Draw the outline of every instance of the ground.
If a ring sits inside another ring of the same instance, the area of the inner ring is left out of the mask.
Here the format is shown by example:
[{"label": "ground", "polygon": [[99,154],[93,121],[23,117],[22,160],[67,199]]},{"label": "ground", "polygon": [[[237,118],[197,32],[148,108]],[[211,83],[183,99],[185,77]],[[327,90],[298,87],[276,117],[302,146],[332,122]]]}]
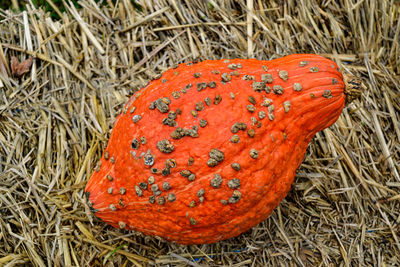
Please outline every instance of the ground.
[{"label": "ground", "polygon": [[[110,0],[102,7],[95,6],[93,1],[82,1],[80,10],[70,6],[59,20],[50,19],[50,15],[28,6],[25,12],[0,11],[0,265],[71,266],[145,266],[154,264],[158,266],[265,266],[319,266],[355,265],[364,266],[395,266],[400,264],[400,202],[399,151],[400,77],[400,7],[398,1],[319,1],[313,0],[299,1],[214,1],[147,1],[120,1],[116,7]],[[236,238],[210,245],[182,246],[110,227],[95,218],[86,204],[83,190],[107,142],[114,119],[130,96],[147,81],[175,64],[196,59],[245,58],[272,59],[294,53],[315,53],[333,59],[344,72],[362,78],[362,95],[347,105],[338,121],[331,127],[317,134],[311,143],[288,196],[266,221]],[[19,62],[33,57],[32,65],[11,63],[14,56]]]}]

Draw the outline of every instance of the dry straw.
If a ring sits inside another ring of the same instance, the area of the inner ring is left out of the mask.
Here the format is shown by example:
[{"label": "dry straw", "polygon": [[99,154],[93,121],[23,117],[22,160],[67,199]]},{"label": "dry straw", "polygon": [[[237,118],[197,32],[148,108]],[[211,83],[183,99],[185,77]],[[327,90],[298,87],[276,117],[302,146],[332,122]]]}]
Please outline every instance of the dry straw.
[{"label": "dry straw", "polygon": [[[379,0],[363,1],[350,0],[332,1],[301,0],[271,1],[164,0],[108,1],[101,7],[90,0],[80,2],[81,10],[69,6],[58,22],[28,3],[26,12],[18,13],[0,10],[0,266],[28,265],[41,266],[218,266],[397,266],[400,262],[400,179],[399,175],[400,149],[399,115],[400,111],[400,6],[398,1]],[[178,63],[194,59],[245,58],[271,59],[291,53],[316,53],[334,59],[344,71],[363,78],[363,95],[347,106],[338,121],[315,137],[299,170],[292,190],[269,219],[239,237],[212,245],[182,246],[112,228],[97,220],[84,202],[83,189],[106,143],[113,121],[130,95],[151,77]],[[12,76],[10,62],[13,56],[22,61],[32,56],[33,63],[28,72],[20,77]]]}]

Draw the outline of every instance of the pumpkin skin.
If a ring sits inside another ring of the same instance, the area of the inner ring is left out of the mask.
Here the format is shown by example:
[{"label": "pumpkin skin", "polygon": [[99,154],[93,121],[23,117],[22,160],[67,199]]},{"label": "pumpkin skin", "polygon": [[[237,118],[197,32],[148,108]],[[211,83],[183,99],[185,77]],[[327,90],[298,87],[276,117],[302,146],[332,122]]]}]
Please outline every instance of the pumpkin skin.
[{"label": "pumpkin skin", "polygon": [[104,152],[99,165],[93,173],[85,189],[90,207],[98,218],[115,227],[139,231],[147,235],[157,236],[182,244],[194,244],[211,243],[237,236],[266,219],[286,195],[294,179],[296,170],[302,161],[309,142],[317,132],[332,125],[338,118],[345,104],[344,84],[342,75],[334,62],[318,55],[306,54],[296,54],[269,61],[262,61],[254,59],[208,60],[198,63],[185,63],[167,71],[132,96],[115,122],[108,145]]}]

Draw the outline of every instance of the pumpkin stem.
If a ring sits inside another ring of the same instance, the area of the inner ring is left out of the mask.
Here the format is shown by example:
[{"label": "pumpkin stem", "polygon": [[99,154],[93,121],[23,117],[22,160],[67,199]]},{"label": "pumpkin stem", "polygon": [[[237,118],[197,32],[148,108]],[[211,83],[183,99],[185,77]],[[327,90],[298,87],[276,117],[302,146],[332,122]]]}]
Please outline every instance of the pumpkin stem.
[{"label": "pumpkin stem", "polygon": [[355,100],[355,99],[359,98],[362,92],[361,87],[362,81],[361,83],[361,78],[354,76],[350,74],[343,74],[344,81],[345,85],[345,90],[344,90],[346,97],[346,104],[348,104]]}]

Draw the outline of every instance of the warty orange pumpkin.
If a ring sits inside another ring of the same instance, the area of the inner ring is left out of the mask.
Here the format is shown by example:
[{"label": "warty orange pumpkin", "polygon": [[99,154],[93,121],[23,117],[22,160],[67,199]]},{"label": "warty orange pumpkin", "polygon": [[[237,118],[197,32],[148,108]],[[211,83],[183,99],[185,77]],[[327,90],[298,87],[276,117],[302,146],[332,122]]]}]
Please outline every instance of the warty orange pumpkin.
[{"label": "warty orange pumpkin", "polygon": [[269,61],[252,59],[208,60],[197,63],[187,63],[176,66],[160,75],[132,96],[115,122],[108,145],[85,190],[90,207],[98,218],[115,227],[139,231],[147,235],[157,236],[183,244],[211,243],[237,236],[266,219],[288,192],[310,141],[316,133],[333,124],[340,115],[345,104],[345,86],[342,75],[334,62],[323,57],[309,54],[287,56]]}]

